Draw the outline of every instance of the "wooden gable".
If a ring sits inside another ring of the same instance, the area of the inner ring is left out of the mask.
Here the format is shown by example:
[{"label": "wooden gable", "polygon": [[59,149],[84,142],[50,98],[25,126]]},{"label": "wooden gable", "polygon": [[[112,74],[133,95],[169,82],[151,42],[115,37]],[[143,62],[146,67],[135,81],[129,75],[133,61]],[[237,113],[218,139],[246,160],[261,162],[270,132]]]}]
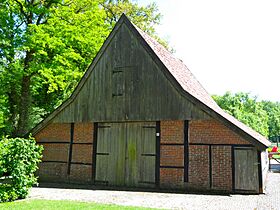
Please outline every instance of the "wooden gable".
[{"label": "wooden gable", "polygon": [[120,20],[105,43],[84,77],[66,105],[60,107],[53,119],[53,122],[67,123],[68,122],[86,122],[141,121],[149,121],[177,119],[185,120],[188,119],[201,119],[208,118],[208,114],[196,107],[194,103],[186,99],[172,82],[168,78],[164,72],[157,64],[152,56],[148,46],[137,33],[133,25],[128,21],[122,21]]}]

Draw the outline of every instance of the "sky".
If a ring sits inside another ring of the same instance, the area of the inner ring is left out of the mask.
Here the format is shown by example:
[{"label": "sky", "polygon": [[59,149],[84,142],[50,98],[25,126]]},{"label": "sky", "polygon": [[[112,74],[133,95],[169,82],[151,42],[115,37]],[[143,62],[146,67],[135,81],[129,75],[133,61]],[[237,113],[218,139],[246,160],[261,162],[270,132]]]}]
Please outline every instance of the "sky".
[{"label": "sky", "polygon": [[[280,101],[280,0],[161,0],[154,0],[157,4],[160,12],[163,16],[160,24],[156,29],[159,36],[169,41],[169,45],[175,49],[175,56],[183,61],[208,92],[211,94],[223,95],[226,91],[237,92],[247,92],[261,100]],[[154,1],[144,0],[136,1],[141,5],[146,5]]]}]

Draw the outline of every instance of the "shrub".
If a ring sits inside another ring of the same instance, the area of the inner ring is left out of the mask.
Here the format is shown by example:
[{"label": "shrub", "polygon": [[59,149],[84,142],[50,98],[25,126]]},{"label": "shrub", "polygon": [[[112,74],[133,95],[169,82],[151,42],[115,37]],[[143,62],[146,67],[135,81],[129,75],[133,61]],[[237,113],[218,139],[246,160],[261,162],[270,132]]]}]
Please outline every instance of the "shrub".
[{"label": "shrub", "polygon": [[31,137],[27,139],[21,138],[8,138],[6,137],[0,141],[0,177],[4,177],[7,179],[1,179],[5,181],[0,181],[0,202],[12,201],[17,199],[21,199],[26,197],[30,189],[33,185],[37,183],[37,178],[34,174],[38,168],[38,164],[41,160],[43,147],[36,144],[35,139]]}]

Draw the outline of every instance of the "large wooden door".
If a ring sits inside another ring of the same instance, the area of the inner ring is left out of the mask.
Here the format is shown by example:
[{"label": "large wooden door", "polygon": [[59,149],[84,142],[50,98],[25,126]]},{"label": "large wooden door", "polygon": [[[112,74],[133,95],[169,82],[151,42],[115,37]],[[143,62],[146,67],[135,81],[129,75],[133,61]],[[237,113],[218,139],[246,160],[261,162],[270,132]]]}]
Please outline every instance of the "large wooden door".
[{"label": "large wooden door", "polygon": [[126,144],[125,140],[126,136],[125,129],[125,124],[103,123],[99,123],[98,126],[97,147],[96,152],[96,169],[95,182],[102,184],[123,185],[125,181],[125,150]]},{"label": "large wooden door", "polygon": [[102,183],[110,185],[123,186],[131,186],[135,187],[140,186],[154,186],[155,184],[156,145],[156,127],[155,122],[146,123],[142,122],[140,123],[99,123],[98,128],[96,160],[96,172],[95,181],[98,183]]},{"label": "large wooden door", "polygon": [[257,153],[256,149],[249,147],[235,147],[234,151],[234,155],[235,177],[235,190],[237,191],[246,192],[246,191],[250,192],[254,192],[258,193],[259,191],[259,185],[258,160]]}]

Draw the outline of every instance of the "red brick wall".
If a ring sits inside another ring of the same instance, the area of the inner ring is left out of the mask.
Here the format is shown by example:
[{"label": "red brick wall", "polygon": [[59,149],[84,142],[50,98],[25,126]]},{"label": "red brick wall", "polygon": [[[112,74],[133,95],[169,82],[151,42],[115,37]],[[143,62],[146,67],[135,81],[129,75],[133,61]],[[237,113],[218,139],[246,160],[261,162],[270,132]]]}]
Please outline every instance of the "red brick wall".
[{"label": "red brick wall", "polygon": [[[211,188],[215,190],[220,190],[231,191],[232,187],[231,144],[250,144],[250,143],[241,138],[241,137],[215,119],[211,120],[198,120],[190,121],[189,126],[189,143],[210,144],[229,144],[229,146],[217,145],[212,145],[211,148],[212,180],[212,184]],[[198,187],[202,186],[206,188],[210,188],[209,163],[209,145],[189,145],[189,182],[190,186]]]},{"label": "red brick wall", "polygon": [[[70,133],[71,123],[51,123],[45,127],[45,128],[35,135],[35,138],[38,143],[43,142],[63,142],[61,143],[40,143],[44,146],[43,155],[43,162],[39,166],[38,175],[40,181],[53,182],[57,181],[62,182],[67,182],[67,166],[69,147],[70,137]],[[61,162],[44,162],[46,161],[63,161]]]},{"label": "red brick wall", "polygon": [[231,146],[212,146],[212,188],[215,189],[231,191],[232,187],[232,175],[231,164],[232,166],[231,159]]},{"label": "red brick wall", "polygon": [[[72,162],[77,163],[83,163],[85,164],[71,164],[71,168],[69,177],[67,174],[67,170],[69,154],[69,146],[71,135],[71,124],[64,124],[54,123],[49,125],[35,135],[35,138],[38,143],[43,142],[62,142],[60,143],[41,143],[44,147],[43,156],[43,163],[40,164],[38,173],[40,177],[40,180],[49,181],[61,181],[68,182],[66,181],[85,183],[91,181],[92,169],[92,165],[83,165],[92,163],[93,139],[93,123],[74,123],[74,132],[72,150]],[[44,162],[45,161],[61,161],[65,163],[51,162]]]},{"label": "red brick wall", "polygon": [[92,166],[90,165],[72,164],[71,163],[70,176],[70,180],[71,182],[80,183],[87,183],[91,181],[92,175]]},{"label": "red brick wall", "polygon": [[160,185],[163,187],[182,187],[184,183],[184,168],[164,168],[164,166],[179,167],[183,167],[184,165],[184,121],[161,121],[160,124],[161,135],[160,140],[161,145],[160,148]]},{"label": "red brick wall", "polygon": [[35,135],[35,138],[37,142],[45,141],[49,141],[66,142],[70,142],[70,132],[71,124],[69,123],[52,123],[48,125],[45,128]]},{"label": "red brick wall", "polygon": [[55,181],[63,182],[67,182],[67,163],[55,163],[47,162],[43,162],[39,164],[39,168],[38,173],[37,171],[39,177],[39,181],[52,182],[57,182]]},{"label": "red brick wall", "polygon": [[72,162],[85,163],[92,163],[92,154],[93,148],[92,150],[92,145],[82,144],[73,144],[72,153]]},{"label": "red brick wall", "polygon": [[215,144],[249,144],[248,142],[244,140],[239,136],[231,130],[216,120],[193,120],[195,121],[190,121],[189,126],[189,143],[196,143]]},{"label": "red brick wall", "polygon": [[182,145],[161,145],[160,158],[160,165],[163,166],[184,166],[184,146]]},{"label": "red brick wall", "polygon": [[43,161],[65,161],[67,162],[68,160],[69,144],[53,144],[47,143],[49,144],[42,144],[44,148],[43,153]]},{"label": "red brick wall", "polygon": [[194,145],[190,145],[189,148],[189,183],[192,187],[200,189],[203,188],[209,188],[209,147],[206,145],[198,145],[200,146]]},{"label": "red brick wall", "polygon": [[161,168],[160,171],[160,186],[166,188],[166,187],[173,188],[182,188],[184,183],[184,170],[180,168]]},{"label": "red brick wall", "polygon": [[75,123],[74,128],[74,143],[93,143],[93,130],[94,128],[93,123]]},{"label": "red brick wall", "polygon": [[[180,187],[184,186],[201,190],[211,189],[216,190],[232,191],[231,150],[231,144],[250,144],[238,135],[222,124],[219,121],[213,120],[195,120],[189,122],[189,158],[188,183],[184,183],[184,168],[164,168],[164,166],[183,167],[184,165],[184,121],[161,121],[161,134],[160,175],[160,182],[161,186],[174,187]],[[206,144],[211,144],[211,161],[212,167],[210,171],[209,167],[210,155],[209,150],[210,146]],[[229,144],[229,146],[217,145],[212,144]],[[196,143],[207,145],[191,145]],[[210,177],[212,177],[211,182]]]},{"label": "red brick wall", "polygon": [[161,144],[168,143],[184,143],[184,121],[162,121],[160,122],[161,136]]}]

